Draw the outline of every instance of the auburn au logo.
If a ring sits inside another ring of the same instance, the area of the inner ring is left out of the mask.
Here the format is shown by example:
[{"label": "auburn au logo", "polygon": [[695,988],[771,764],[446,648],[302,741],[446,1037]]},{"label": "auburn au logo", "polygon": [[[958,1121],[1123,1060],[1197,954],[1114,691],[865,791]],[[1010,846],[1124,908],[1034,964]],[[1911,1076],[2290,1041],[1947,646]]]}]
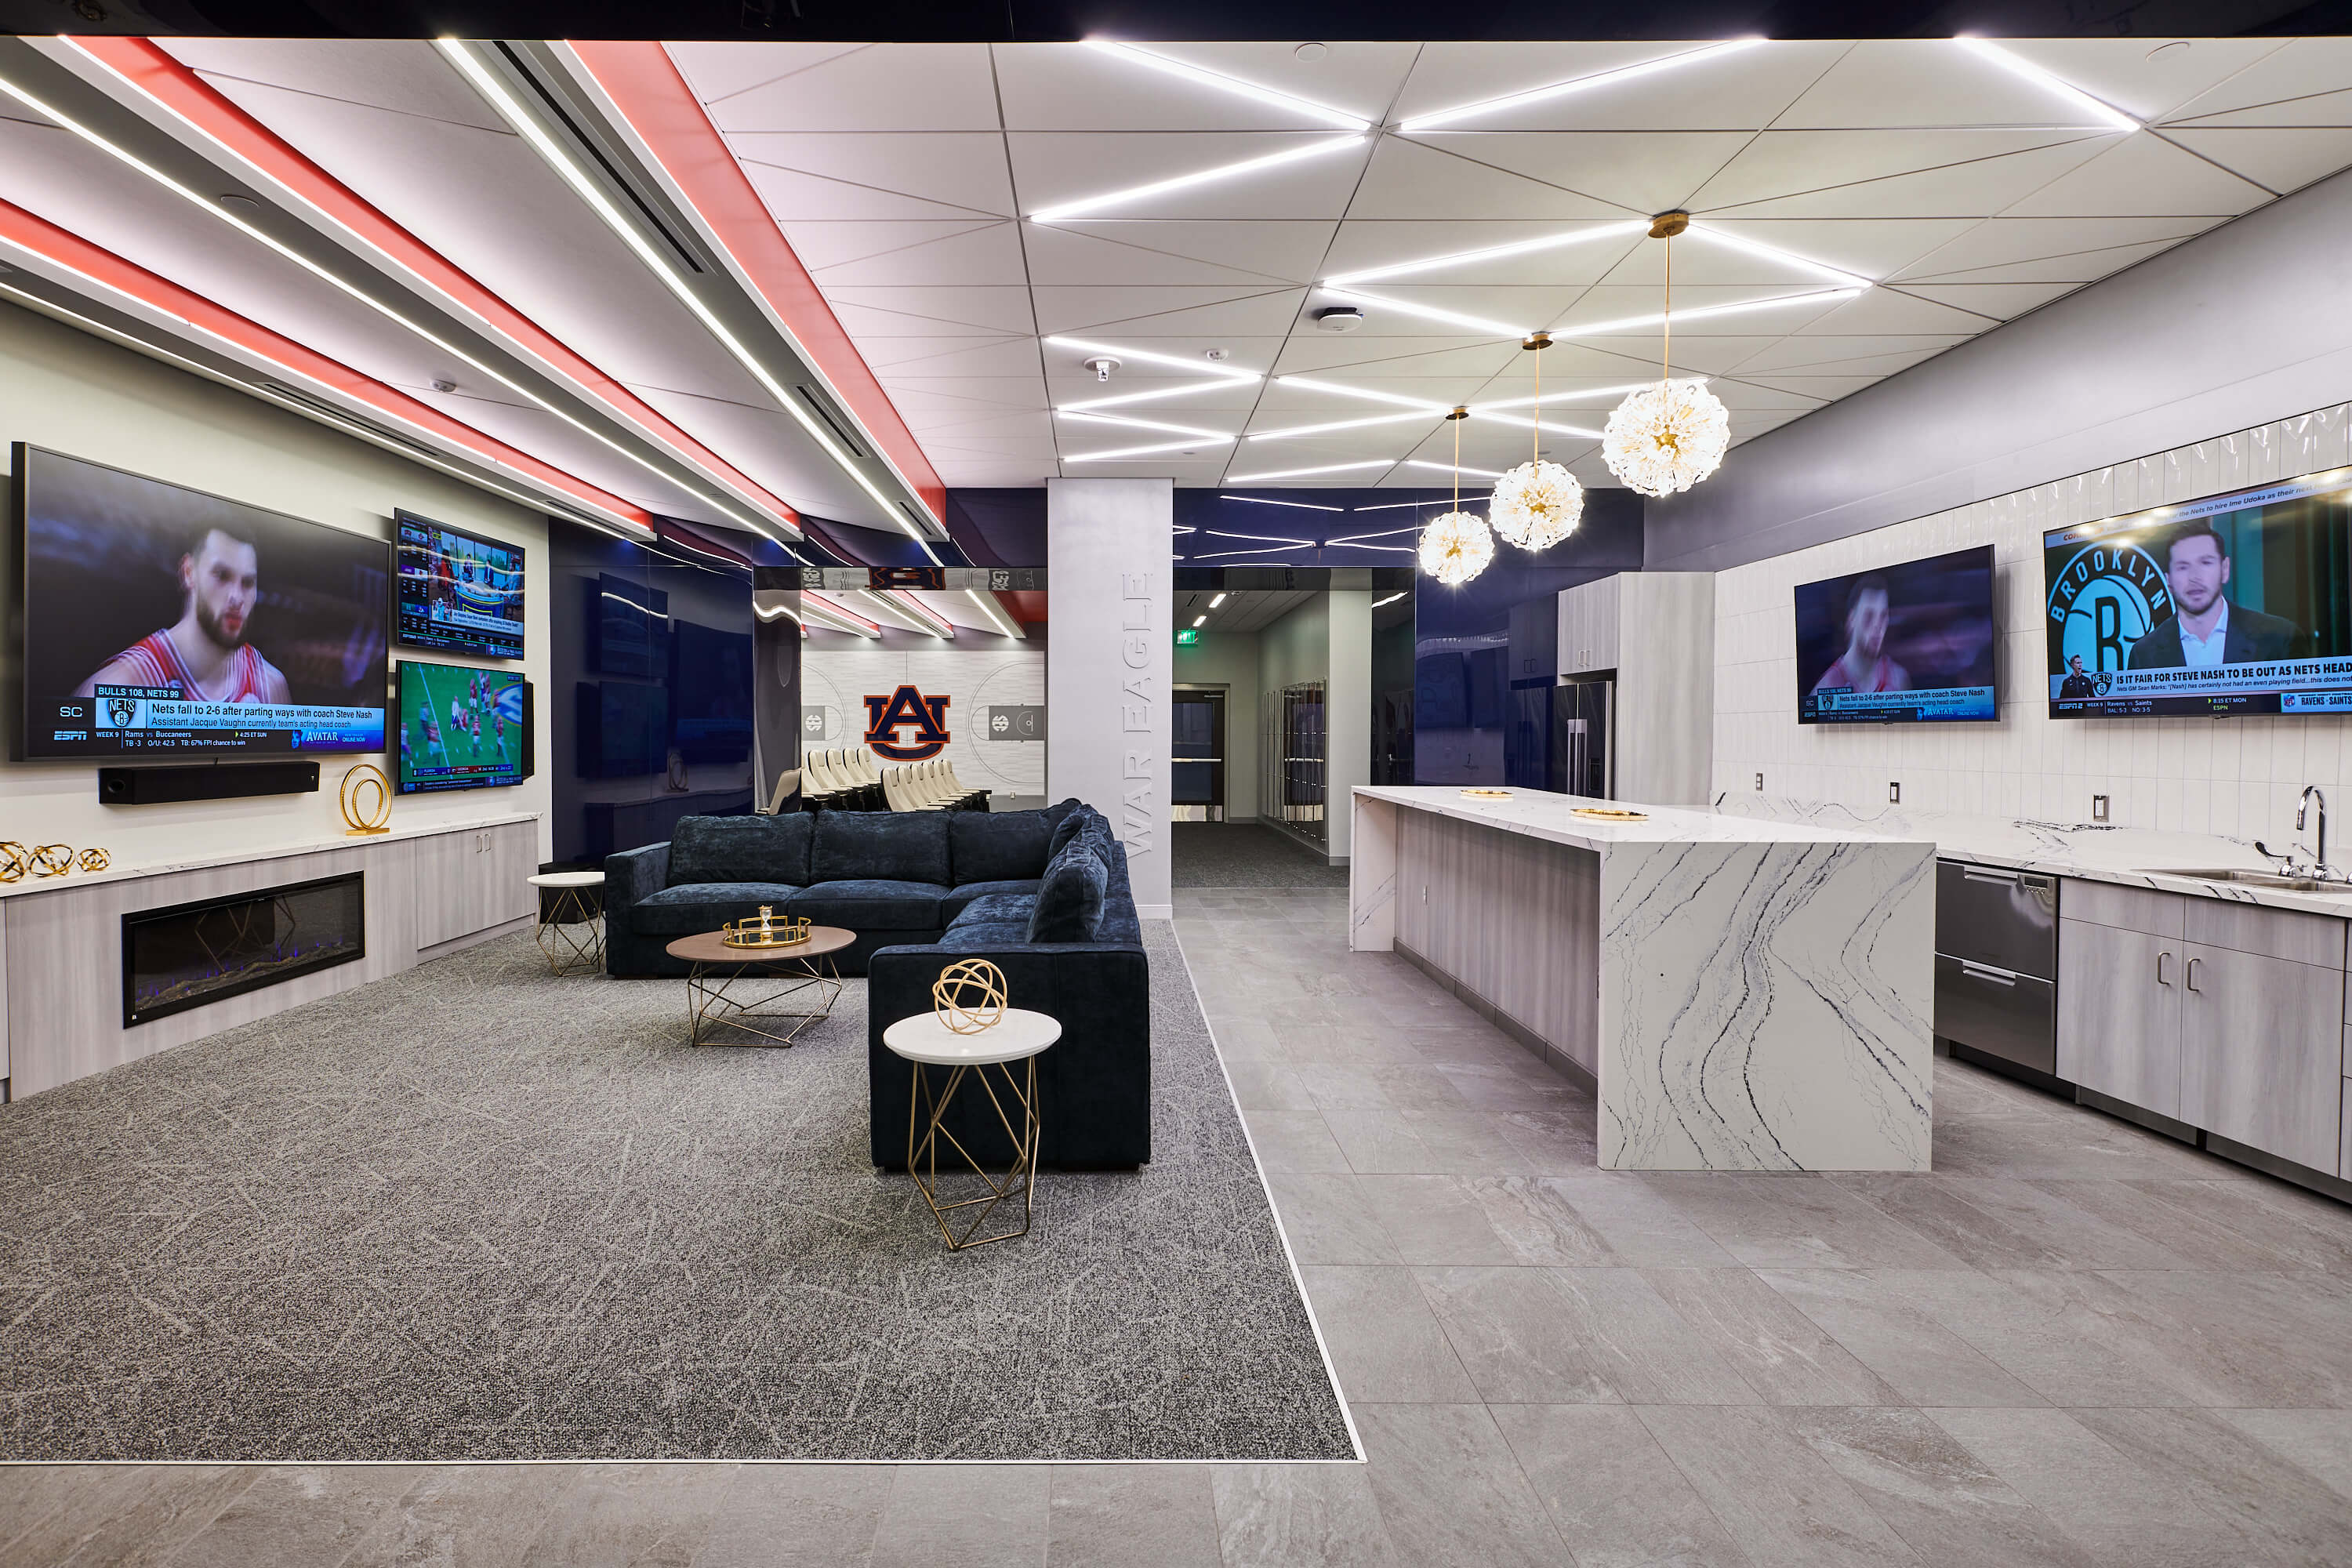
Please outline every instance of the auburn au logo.
[{"label": "auburn au logo", "polygon": [[[866,743],[877,754],[895,762],[924,761],[938,754],[951,740],[944,721],[950,699],[946,695],[924,697],[913,684],[902,684],[887,696],[866,695],[863,700],[868,710],[868,726],[865,736]],[[910,727],[914,732],[911,742],[901,742],[898,731]]]}]

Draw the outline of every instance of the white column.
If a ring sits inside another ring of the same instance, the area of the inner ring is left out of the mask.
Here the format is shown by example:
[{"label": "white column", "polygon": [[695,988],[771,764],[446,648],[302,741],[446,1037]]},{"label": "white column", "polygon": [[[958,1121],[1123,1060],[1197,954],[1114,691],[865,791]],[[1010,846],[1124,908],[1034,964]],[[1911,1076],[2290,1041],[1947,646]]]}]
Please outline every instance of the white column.
[{"label": "white column", "polygon": [[1348,807],[1355,785],[1370,784],[1371,720],[1371,592],[1335,589],[1328,593],[1328,633],[1329,641],[1326,705],[1327,857],[1335,863],[1351,856],[1352,814]]},{"label": "white column", "polygon": [[1047,643],[1047,794],[1050,801],[1075,796],[1106,814],[1126,846],[1135,901],[1143,919],[1167,919],[1173,914],[1169,862],[1171,695],[1172,667],[1172,479],[1048,479],[1047,553],[1050,628]]}]

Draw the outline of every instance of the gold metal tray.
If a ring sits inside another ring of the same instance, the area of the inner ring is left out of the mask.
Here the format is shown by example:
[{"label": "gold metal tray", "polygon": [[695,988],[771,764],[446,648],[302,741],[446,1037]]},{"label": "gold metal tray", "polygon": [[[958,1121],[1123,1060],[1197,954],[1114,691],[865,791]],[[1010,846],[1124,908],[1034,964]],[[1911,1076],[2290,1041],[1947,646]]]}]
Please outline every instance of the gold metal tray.
[{"label": "gold metal tray", "polygon": [[1511,792],[1507,790],[1484,788],[1463,788],[1460,793],[1466,797],[1486,799],[1511,798]]},{"label": "gold metal tray", "polygon": [[1647,815],[1642,812],[1615,808],[1591,807],[1572,808],[1572,815],[1605,821],[1629,822],[1647,820]]}]

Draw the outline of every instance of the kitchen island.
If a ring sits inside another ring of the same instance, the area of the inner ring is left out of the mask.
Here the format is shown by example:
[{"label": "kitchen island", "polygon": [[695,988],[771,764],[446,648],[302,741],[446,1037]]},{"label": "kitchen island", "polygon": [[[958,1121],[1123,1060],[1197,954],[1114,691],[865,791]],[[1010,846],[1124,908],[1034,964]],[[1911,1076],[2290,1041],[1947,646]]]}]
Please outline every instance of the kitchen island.
[{"label": "kitchen island", "polygon": [[[1450,786],[1358,786],[1354,789],[1349,938],[1356,951],[1401,951],[1599,1095],[1599,1164],[1609,1169],[1785,1171],[1927,1170],[1930,1159],[1935,928],[1934,843],[1848,830],[1517,790],[1484,799]],[[1641,821],[1613,821],[1579,815],[1578,808],[1641,811]]]}]

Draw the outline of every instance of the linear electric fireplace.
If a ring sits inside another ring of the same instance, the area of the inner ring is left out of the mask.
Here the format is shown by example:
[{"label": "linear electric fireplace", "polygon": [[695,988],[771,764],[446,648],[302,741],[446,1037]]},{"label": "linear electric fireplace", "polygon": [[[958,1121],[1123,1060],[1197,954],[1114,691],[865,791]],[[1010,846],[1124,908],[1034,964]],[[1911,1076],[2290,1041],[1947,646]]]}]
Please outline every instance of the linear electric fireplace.
[{"label": "linear electric fireplace", "polygon": [[357,960],[366,954],[362,873],[354,873],[122,916],[123,1021],[126,1027]]}]

